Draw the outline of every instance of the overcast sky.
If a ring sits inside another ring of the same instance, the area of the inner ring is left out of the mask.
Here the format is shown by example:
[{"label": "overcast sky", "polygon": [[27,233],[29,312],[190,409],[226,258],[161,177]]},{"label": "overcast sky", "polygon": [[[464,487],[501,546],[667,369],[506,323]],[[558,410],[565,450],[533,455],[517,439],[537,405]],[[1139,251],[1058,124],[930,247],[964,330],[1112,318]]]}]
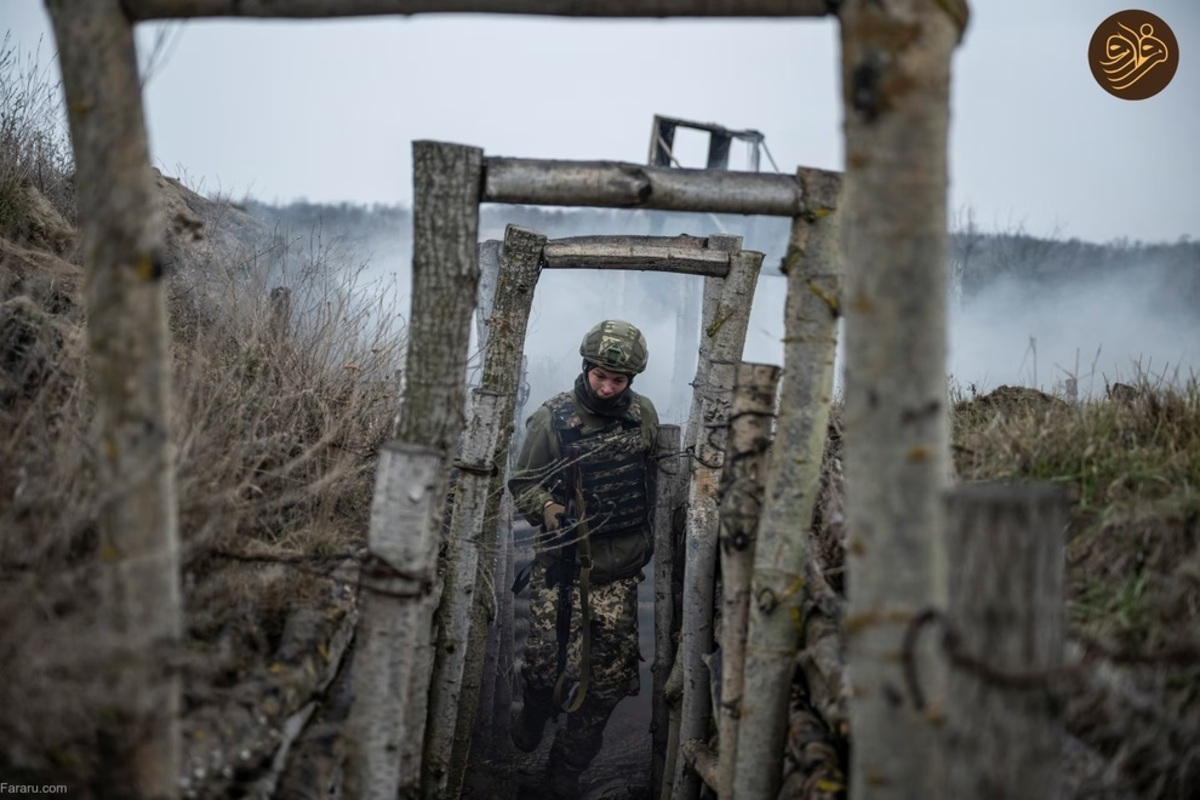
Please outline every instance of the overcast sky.
[{"label": "overcast sky", "polygon": [[[146,103],[154,164],[204,191],[284,202],[300,198],[321,202],[391,203],[411,201],[410,141],[427,138],[478,145],[489,155],[646,161],[651,117],[656,113],[761,130],[781,171],[799,165],[842,168],[837,31],[833,20],[723,20],[607,21],[465,15],[427,15],[328,22],[199,21],[139,28],[142,58],[149,64]],[[1175,30],[1182,56],[1173,83],[1152,99],[1134,102],[1115,99],[1094,83],[1085,59],[1092,30],[1111,13],[1129,7],[1129,0],[975,0],[966,40],[954,59],[951,212],[969,210],[984,230],[1023,231],[1036,236],[1106,241],[1121,237],[1159,242],[1200,236],[1200,4],[1192,0],[1145,0],[1139,7],[1159,15]],[[0,19],[23,51],[55,49],[40,0],[1,0]],[[676,142],[685,166],[703,166],[703,144],[698,134]],[[735,150],[733,167],[744,163],[745,153]]]}]

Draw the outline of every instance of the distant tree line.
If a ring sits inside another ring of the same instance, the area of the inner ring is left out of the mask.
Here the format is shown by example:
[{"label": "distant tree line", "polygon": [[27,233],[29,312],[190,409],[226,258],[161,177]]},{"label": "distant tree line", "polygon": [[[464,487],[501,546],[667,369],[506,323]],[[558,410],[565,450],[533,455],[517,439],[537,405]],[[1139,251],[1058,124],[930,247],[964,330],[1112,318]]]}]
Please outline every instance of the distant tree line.
[{"label": "distant tree line", "polygon": [[[1200,314],[1200,242],[1185,236],[1172,243],[1149,243],[1122,237],[1103,243],[1032,236],[1021,230],[985,234],[969,219],[950,236],[952,278],[965,302],[1001,281],[1010,281],[1034,291],[1120,277],[1143,281],[1166,306]],[[511,223],[543,233],[552,238],[603,233],[626,233],[634,235],[672,235],[687,233],[699,236],[720,232],[743,236],[745,248],[765,252],[763,276],[777,275],[788,236],[786,220],[737,216],[615,209],[572,209],[526,206],[485,206],[481,208],[480,230],[482,238],[502,238],[504,225]],[[243,205],[252,215],[297,231],[319,227],[359,246],[377,247],[381,240],[394,241],[407,252],[411,228],[411,209],[402,205],[294,202],[282,206],[247,200]]]}]

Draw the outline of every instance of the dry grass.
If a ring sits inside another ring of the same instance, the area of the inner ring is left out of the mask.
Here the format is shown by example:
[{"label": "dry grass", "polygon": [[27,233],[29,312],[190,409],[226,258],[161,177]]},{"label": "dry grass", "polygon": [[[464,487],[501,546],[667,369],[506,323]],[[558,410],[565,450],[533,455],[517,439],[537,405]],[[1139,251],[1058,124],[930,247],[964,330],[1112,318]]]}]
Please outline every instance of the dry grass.
[{"label": "dry grass", "polygon": [[1195,635],[1195,615],[1200,609],[1200,482],[1200,386],[1193,379],[1178,386],[1155,386],[1144,379],[1126,400],[1104,399],[1073,405],[1030,390],[1001,389],[955,406],[956,464],[961,480],[1045,481],[1062,485],[1072,506],[1068,551],[1071,619],[1087,633],[1127,646],[1166,648],[1178,643],[1181,632]]},{"label": "dry grass", "polygon": [[[358,273],[326,249],[310,253],[291,274],[278,270],[279,259],[231,257],[229,269],[173,277],[169,284],[173,353],[172,417],[189,641],[184,663],[189,707],[212,700],[214,687],[229,686],[257,664],[267,662],[289,613],[329,585],[313,579],[327,555],[352,551],[363,544],[371,500],[375,449],[389,434],[398,401],[396,373],[404,335],[395,329],[390,287],[358,283]],[[15,754],[83,776],[94,773],[96,713],[104,690],[91,679],[107,653],[96,622],[97,521],[101,504],[94,476],[80,267],[55,260],[55,291],[46,289],[44,256],[6,245],[0,257],[0,450],[0,663],[6,664],[0,706],[9,710],[0,724],[0,739],[18,744],[0,755],[0,765]],[[287,565],[237,563],[227,553],[293,561]]]}]

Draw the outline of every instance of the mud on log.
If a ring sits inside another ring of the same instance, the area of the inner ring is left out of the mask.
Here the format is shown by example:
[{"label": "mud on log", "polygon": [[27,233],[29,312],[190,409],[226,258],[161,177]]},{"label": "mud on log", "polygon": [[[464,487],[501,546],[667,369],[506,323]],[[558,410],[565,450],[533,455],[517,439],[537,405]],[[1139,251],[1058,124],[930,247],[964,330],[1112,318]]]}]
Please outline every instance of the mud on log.
[{"label": "mud on log", "polygon": [[[337,581],[329,581],[328,603],[299,609],[289,617],[271,663],[259,665],[241,682],[213,701],[200,706],[182,719],[183,749],[182,769],[176,784],[188,798],[226,798],[235,789],[235,778],[259,771],[266,762],[275,761],[260,779],[255,789],[270,797],[272,786],[283,792],[295,782],[300,764],[288,752],[293,741],[329,774],[336,770],[341,754],[329,753],[322,761],[317,750],[308,749],[310,731],[300,731],[313,715],[324,724],[327,710],[315,708],[337,676],[346,674],[344,660],[354,634],[358,609],[351,588],[352,574],[344,572]],[[315,786],[322,768],[312,770],[303,784],[308,788]],[[330,742],[342,739],[337,730],[331,731]]]}]

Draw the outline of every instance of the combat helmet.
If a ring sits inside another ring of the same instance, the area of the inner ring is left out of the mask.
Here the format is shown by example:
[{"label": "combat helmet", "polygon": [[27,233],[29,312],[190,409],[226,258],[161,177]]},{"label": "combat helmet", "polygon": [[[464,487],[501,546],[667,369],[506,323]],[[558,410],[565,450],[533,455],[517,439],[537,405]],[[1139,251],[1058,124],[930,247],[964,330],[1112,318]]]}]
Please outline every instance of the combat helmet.
[{"label": "combat helmet", "polygon": [[606,370],[633,375],[640,374],[646,368],[648,360],[648,346],[645,338],[639,329],[630,323],[622,320],[605,320],[592,328],[585,336],[580,346],[580,354],[586,362]]}]

